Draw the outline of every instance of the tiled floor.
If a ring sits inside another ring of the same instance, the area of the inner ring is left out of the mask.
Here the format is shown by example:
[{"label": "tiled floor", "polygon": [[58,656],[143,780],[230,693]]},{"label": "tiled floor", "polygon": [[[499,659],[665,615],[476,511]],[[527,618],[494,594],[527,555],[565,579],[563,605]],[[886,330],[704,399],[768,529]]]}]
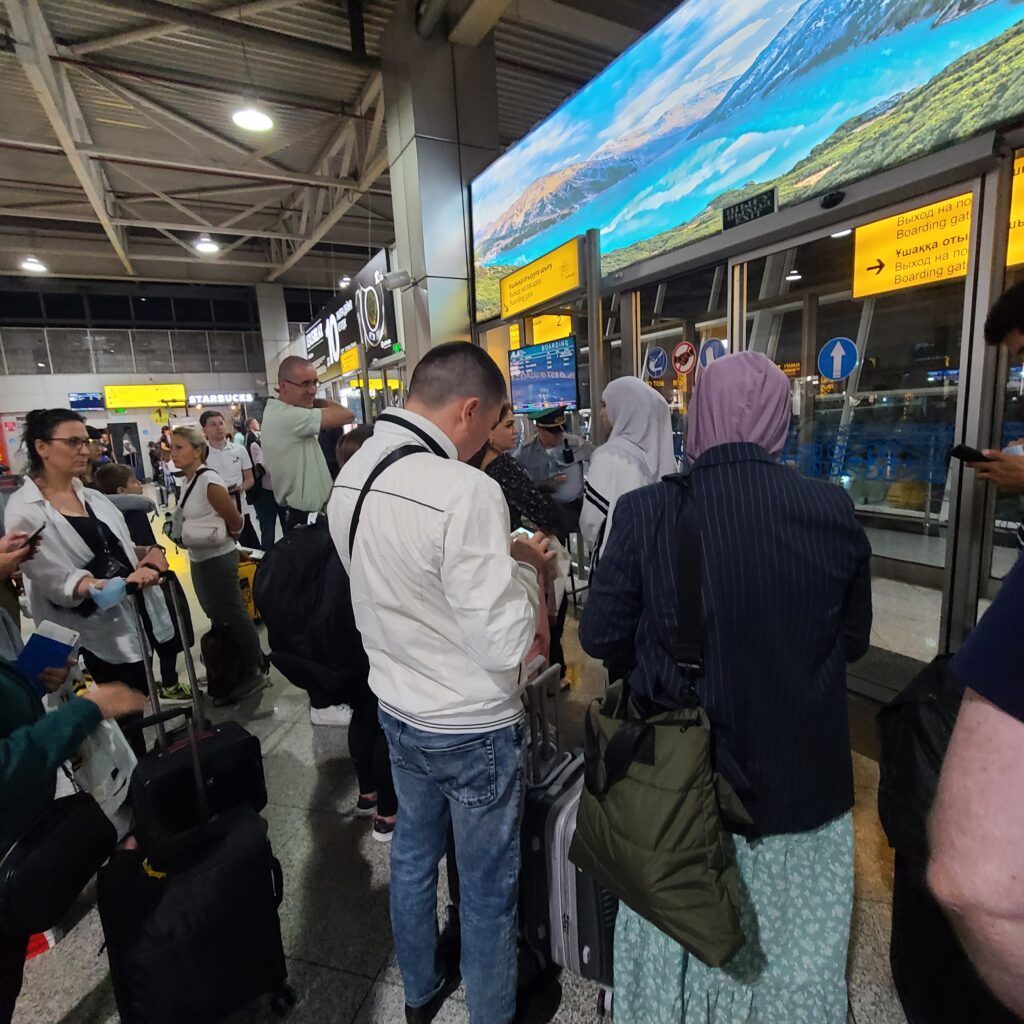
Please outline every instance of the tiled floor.
[{"label": "tiled floor", "polygon": [[[350,815],[358,791],[342,730],[311,727],[305,695],[278,678],[272,688],[232,713],[262,740],[270,800],[266,812],[274,848],[284,867],[286,893],[282,911],[282,926],[290,975],[299,1002],[288,1019],[296,1024],[393,1024],[402,1020],[403,995],[393,951],[388,910],[388,848],[371,841],[368,822]],[[851,1018],[860,1024],[900,1024],[904,1022],[889,976],[887,954],[893,863],[876,814],[877,766],[867,755],[855,757],[857,804],[855,815],[857,843],[856,911],[849,966]],[[17,1024],[111,1024],[117,1019],[93,896],[87,890],[57,948],[27,964],[25,988],[15,1018]],[[581,711],[603,685],[603,672],[581,654],[570,615],[566,646],[572,682],[562,713],[564,741],[569,746],[579,743]],[[596,987],[572,977],[562,977],[560,1004],[557,986],[532,1008],[530,1024],[551,1020],[563,1024],[596,1020]],[[864,701],[854,712],[854,745],[869,754],[872,706]],[[468,1017],[461,991],[451,999],[437,1019],[442,1024],[466,1024]],[[235,1017],[230,1024],[270,1024],[279,1019],[262,1003]],[[197,632],[203,633],[207,622],[192,600]],[[440,903],[446,902],[442,871]]]}]

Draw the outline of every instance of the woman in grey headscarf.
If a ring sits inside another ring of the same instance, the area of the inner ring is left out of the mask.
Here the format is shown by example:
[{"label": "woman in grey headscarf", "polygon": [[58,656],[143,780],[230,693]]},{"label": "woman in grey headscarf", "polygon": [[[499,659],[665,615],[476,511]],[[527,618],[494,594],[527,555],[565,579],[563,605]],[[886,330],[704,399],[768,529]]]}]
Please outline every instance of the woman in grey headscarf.
[{"label": "woman in grey headscarf", "polygon": [[599,555],[605,537],[610,533],[615,504],[622,494],[653,483],[678,470],[674,453],[670,411],[664,398],[637,377],[628,376],[613,380],[603,392],[600,414],[610,429],[610,438],[593,454],[585,486],[584,503],[580,521],[580,529],[593,556]]}]

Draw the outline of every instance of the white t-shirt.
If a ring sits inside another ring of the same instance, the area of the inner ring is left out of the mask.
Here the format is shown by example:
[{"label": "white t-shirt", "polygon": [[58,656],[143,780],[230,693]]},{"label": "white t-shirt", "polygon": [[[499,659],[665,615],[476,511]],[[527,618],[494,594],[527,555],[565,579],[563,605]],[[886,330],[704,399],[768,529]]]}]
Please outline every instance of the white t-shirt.
[{"label": "white t-shirt", "polygon": [[[218,515],[208,498],[208,488],[212,483],[225,487],[224,481],[216,471],[209,469],[198,476],[186,502],[185,495],[192,483],[183,483],[182,497],[183,521],[201,520],[207,521]],[[236,549],[235,541],[229,536],[223,543],[210,548],[204,548],[196,550],[189,549],[190,562],[201,562],[227,554]]]},{"label": "white t-shirt", "polygon": [[223,449],[217,449],[210,444],[206,464],[209,468],[218,474],[227,487],[240,487],[243,479],[243,471],[253,469],[251,458],[245,448],[228,441]]}]

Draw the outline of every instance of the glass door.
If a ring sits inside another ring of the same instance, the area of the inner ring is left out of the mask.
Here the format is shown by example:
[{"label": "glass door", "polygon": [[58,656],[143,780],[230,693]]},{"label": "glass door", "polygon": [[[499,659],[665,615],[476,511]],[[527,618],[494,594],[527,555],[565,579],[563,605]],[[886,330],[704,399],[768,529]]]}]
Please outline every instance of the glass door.
[{"label": "glass door", "polygon": [[[960,354],[965,331],[966,276],[938,283],[922,283],[863,298],[854,298],[855,237],[851,228],[805,238],[775,251],[733,262],[741,271],[731,278],[744,292],[745,347],[768,354],[793,382],[793,420],[783,459],[806,474],[847,490],[873,548],[875,623],[872,639],[875,648],[926,662],[937,654],[946,570],[950,508],[948,451],[952,445],[960,393]],[[970,191],[969,185],[907,204],[914,207]],[[863,220],[874,221],[898,211],[882,211]]]}]

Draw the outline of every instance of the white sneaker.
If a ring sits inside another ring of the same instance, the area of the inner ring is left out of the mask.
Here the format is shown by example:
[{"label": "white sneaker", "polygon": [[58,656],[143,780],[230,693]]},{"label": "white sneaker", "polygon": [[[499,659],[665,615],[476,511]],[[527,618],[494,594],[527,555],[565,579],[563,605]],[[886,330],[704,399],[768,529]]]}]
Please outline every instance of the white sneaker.
[{"label": "white sneaker", "polygon": [[310,707],[310,720],[313,725],[323,726],[346,727],[350,724],[353,714],[352,708],[347,705],[342,704],[323,708]]}]

